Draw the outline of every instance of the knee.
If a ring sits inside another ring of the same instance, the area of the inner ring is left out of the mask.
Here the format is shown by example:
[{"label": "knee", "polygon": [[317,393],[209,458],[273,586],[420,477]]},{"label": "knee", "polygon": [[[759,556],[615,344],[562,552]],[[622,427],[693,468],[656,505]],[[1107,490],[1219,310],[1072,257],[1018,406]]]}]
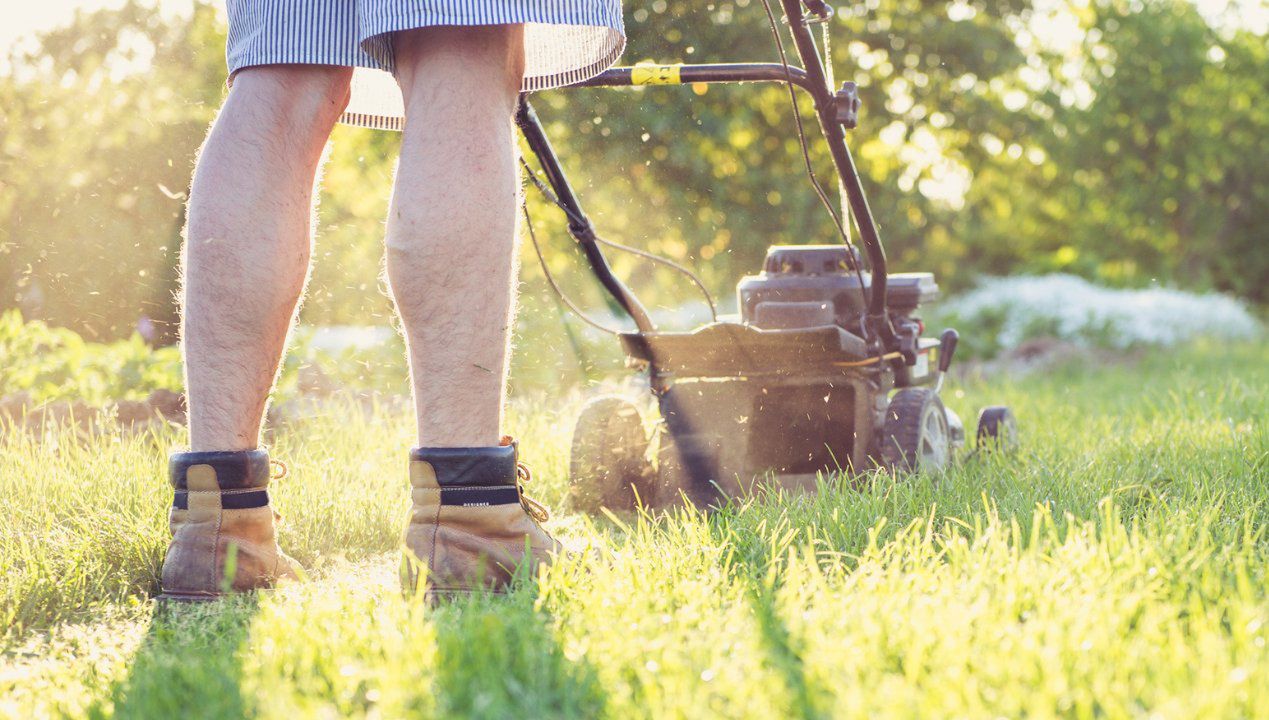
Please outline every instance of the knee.
[{"label": "knee", "polygon": [[428,268],[438,266],[437,260],[444,261],[442,254],[436,243],[428,242],[429,238],[418,232],[420,218],[399,216],[389,226],[385,239],[385,253],[386,269],[390,275],[416,275]]},{"label": "knee", "polygon": [[328,132],[346,107],[349,100],[353,69],[349,67],[322,65],[269,65],[245,68],[234,75],[231,94],[238,93],[251,101],[258,111],[281,124],[311,121]]}]

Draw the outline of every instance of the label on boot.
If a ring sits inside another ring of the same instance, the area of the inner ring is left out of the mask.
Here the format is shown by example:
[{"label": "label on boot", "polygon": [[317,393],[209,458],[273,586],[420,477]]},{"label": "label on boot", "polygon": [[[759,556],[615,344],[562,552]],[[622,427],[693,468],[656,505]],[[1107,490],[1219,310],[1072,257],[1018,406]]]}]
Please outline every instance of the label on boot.
[{"label": "label on boot", "polygon": [[493,506],[511,504],[520,502],[519,490],[514,486],[501,486],[497,487],[451,488],[441,488],[441,505],[472,507]]},{"label": "label on boot", "polygon": [[[250,509],[263,507],[269,504],[269,496],[266,489],[247,491],[229,491],[220,493],[221,508],[225,510]],[[176,490],[173,499],[173,507],[182,510],[188,509],[189,491],[185,490]]]}]

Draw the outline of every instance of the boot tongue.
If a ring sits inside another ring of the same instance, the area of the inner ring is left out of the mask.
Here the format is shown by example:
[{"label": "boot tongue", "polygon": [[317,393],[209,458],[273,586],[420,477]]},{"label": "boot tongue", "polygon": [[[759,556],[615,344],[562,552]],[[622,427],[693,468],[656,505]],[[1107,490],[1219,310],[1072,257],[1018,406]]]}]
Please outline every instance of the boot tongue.
[{"label": "boot tongue", "polygon": [[411,451],[411,462],[426,462],[434,471],[437,484],[442,487],[473,487],[516,486],[517,447],[513,441],[496,447],[456,448],[416,448]]}]

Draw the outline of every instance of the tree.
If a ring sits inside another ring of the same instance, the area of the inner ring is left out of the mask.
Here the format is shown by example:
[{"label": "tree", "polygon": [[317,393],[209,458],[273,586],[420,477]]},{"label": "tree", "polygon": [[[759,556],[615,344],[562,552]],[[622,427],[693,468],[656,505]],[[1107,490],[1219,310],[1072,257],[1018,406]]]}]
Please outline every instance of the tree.
[{"label": "tree", "polygon": [[[1214,287],[1269,302],[1269,253],[1264,252],[1269,168],[1260,145],[1269,130],[1269,60],[1264,39],[1244,30],[1222,34],[1210,27],[1186,0],[1099,0],[1063,3],[875,0],[840,8],[831,28],[837,79],[858,81],[865,106],[860,128],[850,138],[895,270],[934,270],[944,288],[964,287],[978,274],[1063,270],[1130,286],[1156,279],[1197,288]],[[223,26],[210,4],[197,3],[191,16],[167,17],[134,0],[120,9],[79,14],[69,26],[42,36],[37,51],[12,58],[12,72],[0,78],[0,305],[99,337],[128,335],[142,314],[171,323],[184,195],[198,145],[224,94]],[[600,233],[694,265],[714,291],[727,296],[738,275],[755,270],[770,243],[833,242],[832,225],[806,182],[785,88],[773,85],[549,91],[532,97]],[[387,323],[391,305],[379,288],[382,226],[399,137],[395,134],[340,127],[335,132],[325,173],[313,276],[303,318],[314,323]],[[719,0],[703,5],[655,1],[627,6],[627,62],[774,61],[777,57],[761,0]],[[527,198],[550,263],[570,291],[591,305],[600,302],[559,216],[530,188]],[[616,255],[616,269],[655,307],[674,307],[696,298],[689,284],[636,258]],[[526,247],[525,338],[559,340],[558,312]],[[831,168],[805,97],[801,104],[815,166],[832,193]],[[1052,42],[1054,17],[1074,24],[1071,42]]]},{"label": "tree", "polygon": [[119,10],[78,13],[71,24],[41,36],[38,51],[11,59],[14,70],[0,81],[0,215],[4,234],[0,239],[0,306],[18,305],[31,314],[99,336],[128,335],[142,314],[170,323],[174,316],[172,300],[184,195],[195,150],[219,101],[224,76],[213,55],[200,49],[223,45],[223,35],[210,4],[196,4],[191,21],[168,23],[152,10],[132,1]]}]

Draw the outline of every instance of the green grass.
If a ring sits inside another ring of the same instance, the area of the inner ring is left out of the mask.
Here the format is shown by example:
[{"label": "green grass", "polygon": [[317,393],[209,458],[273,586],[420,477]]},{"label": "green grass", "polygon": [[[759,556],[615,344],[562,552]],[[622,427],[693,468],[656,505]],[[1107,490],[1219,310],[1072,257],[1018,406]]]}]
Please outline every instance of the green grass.
[{"label": "green grass", "polygon": [[564,489],[569,424],[579,398],[515,402],[512,424],[537,475],[533,491],[558,510],[551,527],[579,552],[510,596],[429,608],[402,598],[395,580],[395,549],[407,502],[404,468],[411,424],[398,409],[359,413],[350,403],[276,430],[269,442],[291,473],[276,486],[283,547],[309,567],[309,582],[208,607],[155,608],[151,598],[166,541],[164,461],[177,432],[83,437],[68,429],[0,436],[0,715],[120,717],[464,716],[469,717],[1269,717],[1269,345],[1200,346],[1108,367],[1072,367],[1020,381],[956,384],[946,399],[964,418],[989,401],[1014,406],[1026,435],[1016,457],[974,457],[941,477],[895,481],[880,475],[856,490],[831,481],[814,497],[761,492],[708,517],[683,510],[663,517],[584,518],[568,510]]}]

